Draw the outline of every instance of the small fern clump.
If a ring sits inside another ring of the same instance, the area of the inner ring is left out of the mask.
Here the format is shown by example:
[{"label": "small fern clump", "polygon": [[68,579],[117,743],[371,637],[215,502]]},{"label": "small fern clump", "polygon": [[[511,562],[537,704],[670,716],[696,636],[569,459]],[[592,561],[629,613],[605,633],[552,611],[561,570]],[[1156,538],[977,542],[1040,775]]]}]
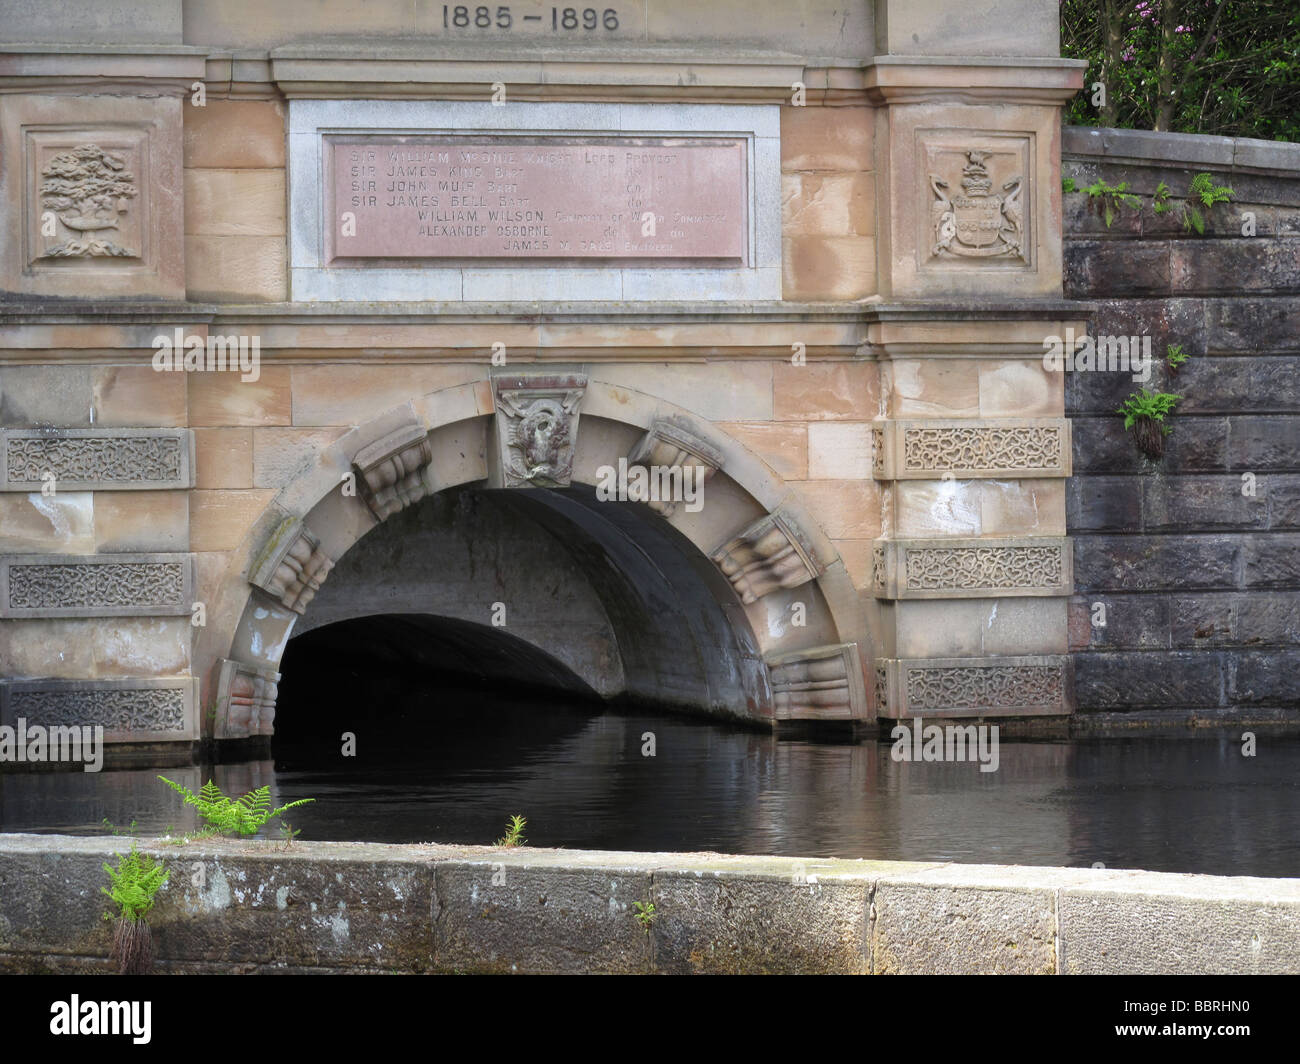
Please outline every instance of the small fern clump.
[{"label": "small fern clump", "polygon": [[1211,174],[1203,172],[1195,175],[1190,183],[1182,216],[1184,228],[1190,231],[1194,229],[1199,236],[1205,233],[1205,220],[1197,204],[1208,212],[1218,203],[1229,201],[1234,194],[1233,188],[1216,185]]},{"label": "small fern clump", "polygon": [[1145,388],[1136,393],[1132,393],[1116,411],[1123,416],[1125,430],[1133,430],[1134,440],[1139,450],[1150,458],[1160,459],[1164,452],[1164,439],[1172,430],[1165,422],[1166,416],[1172,413],[1181,396],[1160,392],[1148,392]]},{"label": "small fern clump", "polygon": [[193,806],[208,825],[223,835],[248,836],[256,835],[267,822],[288,810],[314,801],[314,799],[301,799],[274,809],[270,807],[269,786],[264,786],[234,799],[227,796],[209,779],[197,795],[188,788],[163,777],[158,778],[182,795],[186,804]]},{"label": "small fern clump", "polygon": [[1080,191],[1086,192],[1091,198],[1100,200],[1103,218],[1106,227],[1110,228],[1114,219],[1123,207],[1140,210],[1142,204],[1141,199],[1136,195],[1127,191],[1129,186],[1127,181],[1111,186],[1103,179],[1099,178],[1092,185],[1086,186]]},{"label": "small fern clump", "polygon": [[118,866],[102,865],[109,878],[110,886],[100,890],[119,907],[116,919],[111,912],[103,914],[106,920],[115,920],[111,959],[120,974],[145,974],[151,969],[153,961],[152,935],[145,917],[155,904],[157,892],[168,882],[169,874],[162,863],[139,853],[133,842],[130,852],[119,856]]},{"label": "small fern clump", "polygon": [[[102,865],[110,880],[110,887],[100,889],[119,907],[118,918],[134,921],[142,919],[154,906],[157,893],[168,880],[169,874],[162,863],[138,852],[134,844],[127,855],[117,855],[120,859],[116,869],[107,864]],[[106,919],[113,919],[113,914],[105,914]]]}]

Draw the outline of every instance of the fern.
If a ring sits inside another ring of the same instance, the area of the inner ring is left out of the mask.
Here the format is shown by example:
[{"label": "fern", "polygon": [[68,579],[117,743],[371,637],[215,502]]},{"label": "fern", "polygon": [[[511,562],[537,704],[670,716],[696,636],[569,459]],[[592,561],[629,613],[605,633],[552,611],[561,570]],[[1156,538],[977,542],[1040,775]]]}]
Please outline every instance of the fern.
[{"label": "fern", "polygon": [[1131,429],[1139,419],[1148,419],[1158,423],[1162,432],[1167,435],[1172,429],[1164,423],[1165,417],[1172,412],[1181,396],[1159,392],[1152,393],[1143,388],[1137,393],[1131,394],[1116,412],[1124,416],[1124,429]]},{"label": "fern", "polygon": [[[116,869],[107,864],[102,865],[110,880],[110,887],[101,889],[119,908],[118,918],[135,922],[143,918],[154,906],[157,893],[168,880],[169,874],[162,863],[139,853],[134,844],[127,855],[117,855],[120,859]],[[112,914],[105,914],[105,919],[113,919]]]},{"label": "fern", "polygon": [[1196,174],[1189,186],[1189,197],[1199,198],[1203,206],[1208,209],[1220,202],[1228,202],[1234,194],[1233,188],[1215,185],[1212,176],[1208,173],[1203,172]]},{"label": "fern", "polygon": [[1205,233],[1205,220],[1196,202],[1208,212],[1216,203],[1229,202],[1235,191],[1228,186],[1217,186],[1211,174],[1204,171],[1195,175],[1189,185],[1186,202],[1183,209],[1183,223],[1185,229],[1194,229],[1199,236]]},{"label": "fern", "polygon": [[314,801],[314,799],[303,799],[272,809],[267,785],[233,799],[227,796],[210,779],[196,796],[189,788],[163,777],[158,778],[182,795],[185,803],[194,807],[202,819],[222,835],[253,836],[270,820],[291,809]]},{"label": "fern", "polygon": [[1110,228],[1114,219],[1123,206],[1140,210],[1142,200],[1136,195],[1127,191],[1128,181],[1112,186],[1099,177],[1096,182],[1081,189],[1092,198],[1099,198],[1102,204],[1103,218],[1106,227]]}]

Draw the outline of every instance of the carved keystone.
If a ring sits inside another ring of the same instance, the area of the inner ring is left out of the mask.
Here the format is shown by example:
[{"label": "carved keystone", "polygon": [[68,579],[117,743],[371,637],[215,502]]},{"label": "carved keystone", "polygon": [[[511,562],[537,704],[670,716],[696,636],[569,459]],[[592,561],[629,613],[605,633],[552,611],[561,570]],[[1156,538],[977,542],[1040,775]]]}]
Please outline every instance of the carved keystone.
[{"label": "carved keystone", "polygon": [[508,488],[529,487],[567,487],[571,482],[574,444],[577,438],[579,406],[587,384],[586,375],[499,376],[495,381],[497,442],[500,456],[503,485]]},{"label": "carved keystone", "polygon": [[[673,483],[683,483],[686,468],[693,466],[700,470],[697,490],[723,465],[723,455],[689,430],[671,421],[656,419],[628,457],[629,466],[641,466],[652,472],[656,468],[667,471]],[[665,517],[671,516],[678,506],[678,499],[648,500],[648,506]]]},{"label": "carved keystone", "polygon": [[421,421],[403,426],[362,448],[353,458],[352,464],[359,476],[363,497],[374,514],[381,521],[427,495],[428,488],[423,479],[423,471],[432,461],[433,453],[427,430]]},{"label": "carved keystone", "polygon": [[219,659],[216,701],[217,720],[215,737],[219,739],[233,739],[272,734],[279,673],[229,659]]},{"label": "carved keystone", "polygon": [[289,609],[302,615],[332,568],[333,560],[321,550],[319,539],[296,517],[290,517],[280,524],[255,562],[249,579],[252,584],[268,592]]},{"label": "carved keystone", "polygon": [[778,511],[761,518],[733,539],[712,553],[711,558],[722,569],[746,606],[781,587],[787,589],[797,587],[817,577],[824,568],[817,560],[806,538],[788,515]]},{"label": "carved keystone", "polygon": [[855,642],[814,648],[777,656],[767,660],[773,693],[776,719],[863,719],[870,714],[858,647]]}]

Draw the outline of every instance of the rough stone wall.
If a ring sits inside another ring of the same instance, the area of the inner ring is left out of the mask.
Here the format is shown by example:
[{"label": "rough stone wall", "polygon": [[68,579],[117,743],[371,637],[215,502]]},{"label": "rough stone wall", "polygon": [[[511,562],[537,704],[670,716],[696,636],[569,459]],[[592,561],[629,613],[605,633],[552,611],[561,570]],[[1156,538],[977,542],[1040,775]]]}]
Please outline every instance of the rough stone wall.
[{"label": "rough stone wall", "polygon": [[[1068,488],[1068,525],[1074,544],[1076,594],[1072,603],[1071,638],[1081,725],[1146,726],[1187,721],[1300,720],[1300,330],[1300,145],[1110,130],[1066,129],[1062,172],[1082,187],[1101,177],[1113,186],[1124,180],[1143,200],[1142,210],[1122,209],[1108,230],[1091,197],[1079,192],[1065,196],[1066,290],[1071,297],[1095,301],[1094,335],[1151,335],[1154,363],[1148,389],[1181,394],[1162,462],[1140,457],[1115,410],[1139,386],[1128,372],[1067,373],[1067,412],[1073,420],[1074,474]],[[1154,214],[1150,197],[1163,179],[1178,206],[1193,175],[1204,170],[1235,191],[1234,201],[1209,211],[1204,235],[1185,229],[1178,211]],[[1191,357],[1176,373],[1163,364],[1168,344],[1180,344]],[[1243,236],[1244,211],[1255,215],[1256,236]],[[1092,622],[1097,603],[1105,606],[1105,627]]]}]

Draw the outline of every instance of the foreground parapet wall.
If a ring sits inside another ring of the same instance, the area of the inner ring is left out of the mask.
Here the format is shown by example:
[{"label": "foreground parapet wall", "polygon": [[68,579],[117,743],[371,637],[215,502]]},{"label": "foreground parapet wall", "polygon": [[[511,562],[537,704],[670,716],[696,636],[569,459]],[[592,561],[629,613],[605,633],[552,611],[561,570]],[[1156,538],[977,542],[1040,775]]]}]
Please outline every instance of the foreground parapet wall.
[{"label": "foreground parapet wall", "polygon": [[[904,973],[1300,973],[1300,881],[1085,869],[446,846],[209,841],[181,846],[146,844],[141,848],[165,860],[172,874],[150,918],[161,972],[323,972]],[[0,837],[0,970],[11,972],[85,972],[106,970],[112,925],[103,920],[103,864],[124,848],[124,839],[7,835]],[[637,921],[636,902],[654,905],[648,931]]]}]

